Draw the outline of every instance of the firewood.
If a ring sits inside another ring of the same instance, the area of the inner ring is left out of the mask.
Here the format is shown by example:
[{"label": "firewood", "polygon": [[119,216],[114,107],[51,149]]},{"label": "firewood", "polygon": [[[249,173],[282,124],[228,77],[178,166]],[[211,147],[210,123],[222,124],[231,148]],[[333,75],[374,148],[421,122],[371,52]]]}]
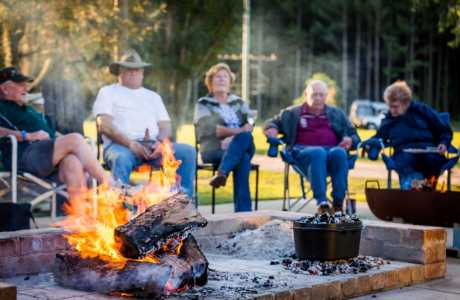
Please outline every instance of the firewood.
[{"label": "firewood", "polygon": [[116,228],[114,233],[118,248],[121,254],[128,258],[137,258],[145,256],[147,253],[155,250],[169,237],[175,235],[183,235],[186,231],[196,227],[202,227],[206,226],[207,222],[200,214],[185,194],[181,193],[177,193],[148,208],[144,212],[127,223]]},{"label": "firewood", "polygon": [[201,286],[206,285],[208,278],[208,273],[207,275],[208,267],[209,263],[204,254],[201,250],[196,240],[190,233],[187,238],[183,241],[183,245],[179,255],[180,258],[185,258],[191,267],[192,275],[195,280],[195,284]]}]

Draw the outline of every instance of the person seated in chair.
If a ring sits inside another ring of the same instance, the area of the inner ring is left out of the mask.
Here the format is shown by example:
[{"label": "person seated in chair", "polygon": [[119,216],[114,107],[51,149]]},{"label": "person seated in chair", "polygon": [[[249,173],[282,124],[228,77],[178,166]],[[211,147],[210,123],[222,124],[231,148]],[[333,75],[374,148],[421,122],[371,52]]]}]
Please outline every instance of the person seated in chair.
[{"label": "person seated in chair", "polygon": [[248,122],[252,116],[252,112],[246,102],[238,96],[230,93],[231,86],[234,82],[235,76],[227,64],[220,63],[211,67],[207,72],[205,78],[205,83],[209,91],[208,95],[199,99],[196,105],[194,121],[197,127],[197,139],[200,144],[200,150],[203,162],[219,165],[218,174],[211,179],[210,185],[217,188],[225,185],[229,173],[233,171],[233,191],[235,207],[235,212],[251,211],[251,202],[249,186],[249,175],[251,167],[251,160],[255,151],[252,133],[253,125]]},{"label": "person seated in chair", "polygon": [[[90,147],[82,136],[76,132],[64,135],[56,135],[55,131],[48,123],[44,116],[26,103],[26,97],[28,89],[28,83],[33,79],[22,74],[14,66],[0,69],[0,136],[14,135],[18,141],[18,171],[27,172],[41,178],[46,178],[52,175],[58,175],[58,179],[67,185],[67,190],[71,199],[85,196],[87,184],[86,172],[102,184],[111,184],[111,176],[105,173],[103,169],[96,159]],[[2,142],[2,156],[4,167],[11,169],[11,145]]]},{"label": "person seated in chair", "polygon": [[393,147],[394,153],[391,158],[394,163],[394,168],[399,175],[400,187],[405,190],[411,188],[413,180],[417,180],[437,178],[440,174],[442,166],[448,161],[444,154],[448,148],[452,139],[452,131],[447,121],[442,120],[439,113],[425,104],[417,101],[412,101],[412,91],[405,81],[397,81],[385,88],[384,95],[384,100],[389,105],[389,110],[382,122],[380,127],[374,136],[362,144],[371,152],[374,144],[377,148],[380,144],[375,141],[380,140],[386,146]]},{"label": "person seated in chair", "polygon": [[357,146],[360,140],[355,129],[351,124],[342,110],[325,104],[328,93],[328,88],[326,82],[319,80],[311,80],[304,91],[304,103],[300,105],[295,105],[282,110],[279,115],[267,121],[264,130],[266,137],[275,137],[279,134],[283,134],[283,139],[298,166],[307,177],[310,182],[318,207],[318,213],[332,212],[326,196],[327,184],[326,178],[329,173],[332,180],[332,195],[334,212],[342,211],[345,196],[348,184],[348,157],[347,150]]},{"label": "person seated in chair", "polygon": [[[93,114],[99,118],[104,148],[103,156],[115,179],[129,185],[129,178],[133,169],[145,162],[157,167],[162,164],[161,151],[161,145],[163,141],[171,138],[171,120],[160,95],[153,91],[143,87],[144,69],[150,66],[150,63],[144,62],[135,50],[127,50],[119,61],[113,62],[109,67],[110,72],[118,77],[118,82],[101,88],[98,94],[93,107]],[[185,144],[173,143],[174,157],[182,162],[176,172],[180,177],[181,188],[193,200],[195,165],[195,150],[193,146]]]}]

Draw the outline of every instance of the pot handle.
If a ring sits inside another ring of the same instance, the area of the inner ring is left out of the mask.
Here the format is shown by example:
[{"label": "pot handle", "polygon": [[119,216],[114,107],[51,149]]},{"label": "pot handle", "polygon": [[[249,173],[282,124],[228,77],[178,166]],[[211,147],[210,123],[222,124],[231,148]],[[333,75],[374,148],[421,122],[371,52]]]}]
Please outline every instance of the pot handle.
[{"label": "pot handle", "polygon": [[380,185],[378,180],[366,180],[365,183],[365,189],[369,189],[368,188],[371,183],[375,183],[376,184],[378,189],[380,189]]}]

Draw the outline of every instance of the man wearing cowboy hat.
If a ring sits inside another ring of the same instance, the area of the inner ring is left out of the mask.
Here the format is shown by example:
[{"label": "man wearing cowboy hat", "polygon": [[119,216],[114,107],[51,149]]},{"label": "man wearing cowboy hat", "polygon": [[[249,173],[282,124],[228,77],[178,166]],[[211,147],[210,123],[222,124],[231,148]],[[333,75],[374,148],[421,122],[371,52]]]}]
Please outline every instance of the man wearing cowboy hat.
[{"label": "man wearing cowboy hat", "polygon": [[[57,136],[55,131],[49,124],[42,114],[26,104],[28,84],[33,79],[22,74],[14,67],[0,68],[0,136],[14,135],[18,141],[18,167],[20,171],[31,173],[42,178],[49,178],[57,175],[60,181],[65,182],[70,198],[84,196],[86,191],[86,172],[97,179],[99,183],[111,183],[110,175],[106,174],[94,156],[91,149],[82,136],[77,133],[73,133]],[[0,143],[4,167],[11,169],[11,145],[4,143]]]},{"label": "man wearing cowboy hat", "polygon": [[[171,121],[160,95],[153,91],[143,87],[144,69],[152,65],[143,61],[137,52],[129,49],[122,57],[120,61],[113,62],[109,67],[110,72],[118,77],[118,82],[101,88],[94,103],[93,114],[98,118],[104,144],[104,160],[112,171],[114,178],[126,184],[129,183],[129,177],[133,169],[142,163],[147,162],[155,166],[161,165],[161,142],[171,137]],[[189,145],[173,143],[175,158],[182,162],[177,171],[181,179],[181,188],[193,199],[193,189],[195,169],[195,148]]]}]

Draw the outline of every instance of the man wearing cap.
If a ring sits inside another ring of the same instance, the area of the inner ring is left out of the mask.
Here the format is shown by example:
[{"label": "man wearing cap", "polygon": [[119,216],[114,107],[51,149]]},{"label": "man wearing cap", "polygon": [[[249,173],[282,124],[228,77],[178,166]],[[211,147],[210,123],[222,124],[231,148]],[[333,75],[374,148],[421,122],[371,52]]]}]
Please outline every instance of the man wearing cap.
[{"label": "man wearing cap", "polygon": [[[95,158],[89,146],[81,135],[77,133],[57,136],[55,131],[48,123],[44,116],[26,104],[26,97],[29,83],[32,79],[22,74],[15,67],[8,67],[0,70],[0,136],[14,135],[18,141],[18,170],[30,173],[39,177],[44,178],[57,174],[60,181],[66,184],[70,197],[78,197],[87,191],[85,171],[97,179],[99,183],[110,183],[110,175],[104,173],[103,169]],[[11,168],[11,145],[2,142],[1,147],[3,163],[6,168]]]},{"label": "man wearing cap", "polygon": [[[144,162],[157,166],[161,164],[161,144],[163,140],[171,138],[171,121],[160,95],[153,91],[143,87],[144,69],[152,65],[143,61],[137,52],[129,49],[120,60],[109,65],[110,72],[118,77],[118,82],[101,88],[94,103],[93,114],[98,118],[104,144],[104,160],[110,168],[115,179],[127,184],[132,170]],[[177,170],[182,188],[192,199],[195,171],[195,159],[196,153],[194,147],[185,144],[173,143],[175,158],[182,162]]]}]

